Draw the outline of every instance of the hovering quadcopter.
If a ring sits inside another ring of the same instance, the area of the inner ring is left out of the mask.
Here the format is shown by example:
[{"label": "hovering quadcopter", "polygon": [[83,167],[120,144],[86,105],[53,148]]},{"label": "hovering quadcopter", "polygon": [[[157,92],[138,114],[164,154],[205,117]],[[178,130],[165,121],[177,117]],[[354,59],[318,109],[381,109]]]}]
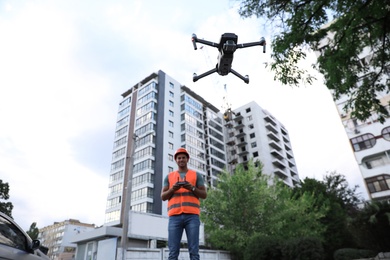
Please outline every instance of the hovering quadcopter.
[{"label": "hovering quadcopter", "polygon": [[266,50],[266,42],[263,36],[258,42],[254,42],[241,44],[237,44],[238,36],[233,33],[224,33],[221,37],[219,44],[197,38],[196,34],[192,34],[192,42],[195,50],[197,50],[196,42],[218,48],[219,51],[218,60],[216,67],[198,76],[195,72],[193,75],[193,82],[197,82],[196,81],[215,72],[222,76],[224,76],[232,72],[236,76],[243,80],[247,85],[249,82],[249,77],[247,74],[245,77],[240,74],[231,68],[232,67],[233,55],[236,49],[250,47],[259,45],[263,47],[263,54]]}]

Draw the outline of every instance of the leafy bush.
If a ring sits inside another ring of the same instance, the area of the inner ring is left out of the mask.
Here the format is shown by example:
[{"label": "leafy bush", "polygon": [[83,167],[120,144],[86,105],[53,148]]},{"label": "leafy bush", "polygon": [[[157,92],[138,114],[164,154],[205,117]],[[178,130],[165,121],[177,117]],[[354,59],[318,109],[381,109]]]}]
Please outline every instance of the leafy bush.
[{"label": "leafy bush", "polygon": [[318,238],[300,238],[298,239],[291,239],[285,242],[282,249],[283,255],[283,259],[286,260],[294,259],[295,260],[311,260],[315,259],[317,260],[321,260],[325,258],[325,254],[322,243]]},{"label": "leafy bush", "polygon": [[262,235],[256,235],[251,238],[245,250],[244,255],[244,260],[251,260],[255,259],[260,260],[270,260],[268,259],[277,260],[282,260],[282,256],[281,245],[282,241],[274,237],[270,237]]},{"label": "leafy bush", "polygon": [[273,237],[269,237],[262,235],[259,235],[252,237],[244,253],[244,260],[254,260],[252,259],[260,260],[292,260],[290,259],[299,260],[314,260],[312,259],[321,260],[325,258],[324,250],[320,240],[316,238],[306,238],[292,239],[286,240]]},{"label": "leafy bush", "polygon": [[351,260],[355,259],[368,258],[375,257],[377,254],[377,252],[370,250],[361,249],[347,248],[343,248],[335,251],[334,256],[334,260]]}]

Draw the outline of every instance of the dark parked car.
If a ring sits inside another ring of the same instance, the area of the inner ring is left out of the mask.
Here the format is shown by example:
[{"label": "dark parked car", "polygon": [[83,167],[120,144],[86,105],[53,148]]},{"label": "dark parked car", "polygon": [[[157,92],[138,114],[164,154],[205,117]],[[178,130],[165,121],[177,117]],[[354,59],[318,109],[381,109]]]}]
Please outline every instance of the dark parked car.
[{"label": "dark parked car", "polygon": [[12,218],[1,212],[0,213],[0,259],[25,260],[46,260],[50,259],[41,251],[41,248],[44,252],[46,248],[42,247],[39,240],[32,240],[28,235],[28,234],[21,229]]}]

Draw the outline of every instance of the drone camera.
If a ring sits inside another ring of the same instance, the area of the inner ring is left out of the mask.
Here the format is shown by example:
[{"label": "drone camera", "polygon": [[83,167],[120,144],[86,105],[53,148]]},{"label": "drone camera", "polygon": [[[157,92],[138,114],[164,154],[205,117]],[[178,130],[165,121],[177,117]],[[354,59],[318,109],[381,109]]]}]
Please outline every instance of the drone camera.
[{"label": "drone camera", "polygon": [[237,47],[234,41],[232,40],[227,40],[223,45],[223,50],[226,52],[233,52],[235,51]]}]

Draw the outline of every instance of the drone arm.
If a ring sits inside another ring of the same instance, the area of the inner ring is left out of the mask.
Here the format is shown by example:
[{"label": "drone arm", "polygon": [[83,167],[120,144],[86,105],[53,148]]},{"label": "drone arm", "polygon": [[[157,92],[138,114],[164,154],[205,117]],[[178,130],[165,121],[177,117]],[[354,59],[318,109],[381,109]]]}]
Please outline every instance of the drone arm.
[{"label": "drone arm", "polygon": [[198,75],[195,74],[197,73],[194,73],[193,78],[193,82],[195,82],[199,79],[209,75],[213,73],[217,72],[217,68],[214,68],[210,70],[198,76]]},{"label": "drone arm", "polygon": [[258,45],[263,46],[263,53],[267,52],[266,51],[266,42],[264,37],[263,36],[259,42],[244,43],[242,44],[237,44],[237,48],[244,48],[249,47],[256,46]]},{"label": "drone arm", "polygon": [[249,82],[249,76],[246,75],[245,77],[240,74],[234,70],[232,69],[229,71],[234,74],[236,76],[243,80],[244,82],[248,84]]},{"label": "drone arm", "polygon": [[196,42],[199,42],[203,44],[218,48],[219,46],[219,44],[212,42],[206,40],[200,39],[197,38],[196,34],[192,34],[192,40],[194,48],[195,51],[197,49]]}]

